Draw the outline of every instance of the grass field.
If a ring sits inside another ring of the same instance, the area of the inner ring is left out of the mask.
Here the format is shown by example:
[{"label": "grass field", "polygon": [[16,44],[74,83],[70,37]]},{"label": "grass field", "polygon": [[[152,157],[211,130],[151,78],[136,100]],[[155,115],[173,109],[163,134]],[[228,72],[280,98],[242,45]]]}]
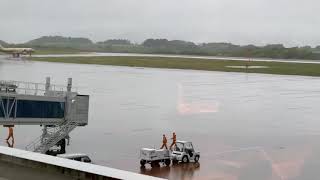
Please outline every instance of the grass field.
[{"label": "grass field", "polygon": [[[272,74],[293,75],[316,76],[320,76],[320,64],[295,63],[275,62],[253,62],[255,61],[248,62],[242,61],[220,60],[195,59],[185,58],[177,58],[155,57],[44,57],[46,58],[38,57],[31,57],[31,60],[36,61],[56,62],[63,63],[93,64],[122,66],[141,67],[163,68],[178,69],[184,69],[201,70],[214,71],[235,72],[258,73]],[[269,68],[232,68],[227,66],[247,66],[245,65],[254,66],[266,66]]]}]

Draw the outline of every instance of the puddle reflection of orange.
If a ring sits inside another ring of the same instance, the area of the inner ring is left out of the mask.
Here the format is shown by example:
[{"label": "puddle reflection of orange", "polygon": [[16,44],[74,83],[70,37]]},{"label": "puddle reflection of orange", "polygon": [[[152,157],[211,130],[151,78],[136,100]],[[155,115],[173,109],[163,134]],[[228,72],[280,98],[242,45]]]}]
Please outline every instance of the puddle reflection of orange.
[{"label": "puddle reflection of orange", "polygon": [[178,86],[178,92],[177,109],[179,113],[179,114],[183,115],[194,114],[209,113],[213,113],[218,112],[218,108],[219,106],[217,102],[187,102],[184,97],[183,87],[180,83]]},{"label": "puddle reflection of orange", "polygon": [[194,103],[182,103],[180,101],[177,108],[179,113],[183,115],[192,114],[209,113],[213,113],[218,111],[217,104],[215,105],[206,104]]},{"label": "puddle reflection of orange", "polygon": [[[292,151],[286,151],[283,153],[277,153],[278,156],[273,158],[272,165],[273,169],[277,171],[278,175],[280,176],[282,180],[286,180],[291,179],[297,177],[301,174],[303,168],[307,157],[309,157],[311,153],[311,149],[307,147],[303,147],[304,148],[297,150],[296,148]],[[270,155],[269,158],[271,158]],[[281,154],[283,155],[278,155]]]},{"label": "puddle reflection of orange", "polygon": [[169,167],[165,166],[152,168],[146,167],[141,167],[140,169],[140,173],[142,174],[155,176],[170,179],[182,179],[186,180],[190,179],[190,180],[195,178],[194,175],[194,173],[200,169],[200,163],[191,163],[183,164],[179,163],[181,164],[172,165]]},{"label": "puddle reflection of orange", "polygon": [[[271,179],[274,180],[289,180],[298,177],[301,173],[305,163],[307,157],[309,157],[312,149],[304,147],[305,148],[293,149],[285,151],[275,151],[271,153],[261,148],[259,150],[256,158],[254,158],[252,162],[248,159],[244,158],[245,159],[235,159],[230,156],[227,160],[225,159],[219,159],[215,161],[222,167],[228,167],[228,169],[232,168],[233,170],[229,173],[222,170],[221,172],[217,172],[210,174],[210,178],[216,178],[220,177],[222,179],[230,179],[234,178],[237,180],[237,174],[242,172],[244,168],[249,167],[252,163],[260,161],[266,161],[270,165],[272,170]],[[238,152],[243,152],[242,150]]]},{"label": "puddle reflection of orange", "polygon": [[232,161],[226,160],[217,160],[217,163],[227,166],[235,168],[242,168],[245,164],[241,162]]}]

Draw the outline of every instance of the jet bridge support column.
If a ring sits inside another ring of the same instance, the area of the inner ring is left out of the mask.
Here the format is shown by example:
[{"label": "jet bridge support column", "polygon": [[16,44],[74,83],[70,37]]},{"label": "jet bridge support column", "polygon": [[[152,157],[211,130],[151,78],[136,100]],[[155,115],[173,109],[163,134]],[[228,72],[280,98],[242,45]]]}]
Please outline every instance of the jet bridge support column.
[{"label": "jet bridge support column", "polygon": [[67,91],[70,92],[71,92],[72,86],[72,78],[68,78]]},{"label": "jet bridge support column", "polygon": [[50,89],[50,77],[46,77],[45,91],[48,92]]}]

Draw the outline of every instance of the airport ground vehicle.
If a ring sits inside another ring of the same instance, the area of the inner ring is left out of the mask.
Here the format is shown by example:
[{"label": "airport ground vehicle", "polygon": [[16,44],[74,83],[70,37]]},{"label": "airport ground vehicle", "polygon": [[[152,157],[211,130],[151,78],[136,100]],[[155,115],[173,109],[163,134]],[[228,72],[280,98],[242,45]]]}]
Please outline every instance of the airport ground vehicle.
[{"label": "airport ground vehicle", "polygon": [[142,148],[140,151],[140,162],[141,166],[146,166],[144,165],[148,163],[151,164],[151,167],[157,167],[161,164],[160,163],[166,164],[164,165],[169,166],[171,163],[170,154],[169,150],[161,149],[159,150],[146,148]]},{"label": "airport ground vehicle", "polygon": [[89,155],[83,154],[60,154],[56,156],[62,158],[73,160],[74,160],[82,162],[91,163],[91,159],[87,156]]},{"label": "airport ground vehicle", "polygon": [[192,143],[187,141],[177,141],[176,144],[174,151],[171,154],[171,159],[173,163],[184,162],[182,163],[187,163],[191,161],[198,162],[200,158],[200,152],[196,152],[193,147]]},{"label": "airport ground vehicle", "polygon": [[172,160],[173,165],[174,164],[179,162],[186,163],[187,163],[191,161],[198,162],[200,158],[200,152],[196,152],[193,147],[192,142],[184,141],[177,141],[176,144],[175,148],[172,152],[168,150],[162,149],[159,150],[146,148],[142,148],[140,151],[140,162],[141,166],[146,166],[144,165],[148,163],[151,164],[151,167],[155,167],[159,166],[160,162],[168,166],[170,165]]}]

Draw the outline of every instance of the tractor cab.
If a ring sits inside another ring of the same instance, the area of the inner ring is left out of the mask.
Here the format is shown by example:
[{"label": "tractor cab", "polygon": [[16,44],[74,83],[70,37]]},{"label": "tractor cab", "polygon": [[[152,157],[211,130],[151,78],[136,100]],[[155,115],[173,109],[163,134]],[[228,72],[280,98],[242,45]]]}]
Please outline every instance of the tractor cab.
[{"label": "tractor cab", "polygon": [[175,148],[171,155],[171,160],[172,158],[173,162],[177,162],[181,161],[184,163],[186,163],[190,161],[198,162],[200,157],[200,152],[196,152],[194,149],[192,142],[184,141],[177,141],[176,144]]}]

